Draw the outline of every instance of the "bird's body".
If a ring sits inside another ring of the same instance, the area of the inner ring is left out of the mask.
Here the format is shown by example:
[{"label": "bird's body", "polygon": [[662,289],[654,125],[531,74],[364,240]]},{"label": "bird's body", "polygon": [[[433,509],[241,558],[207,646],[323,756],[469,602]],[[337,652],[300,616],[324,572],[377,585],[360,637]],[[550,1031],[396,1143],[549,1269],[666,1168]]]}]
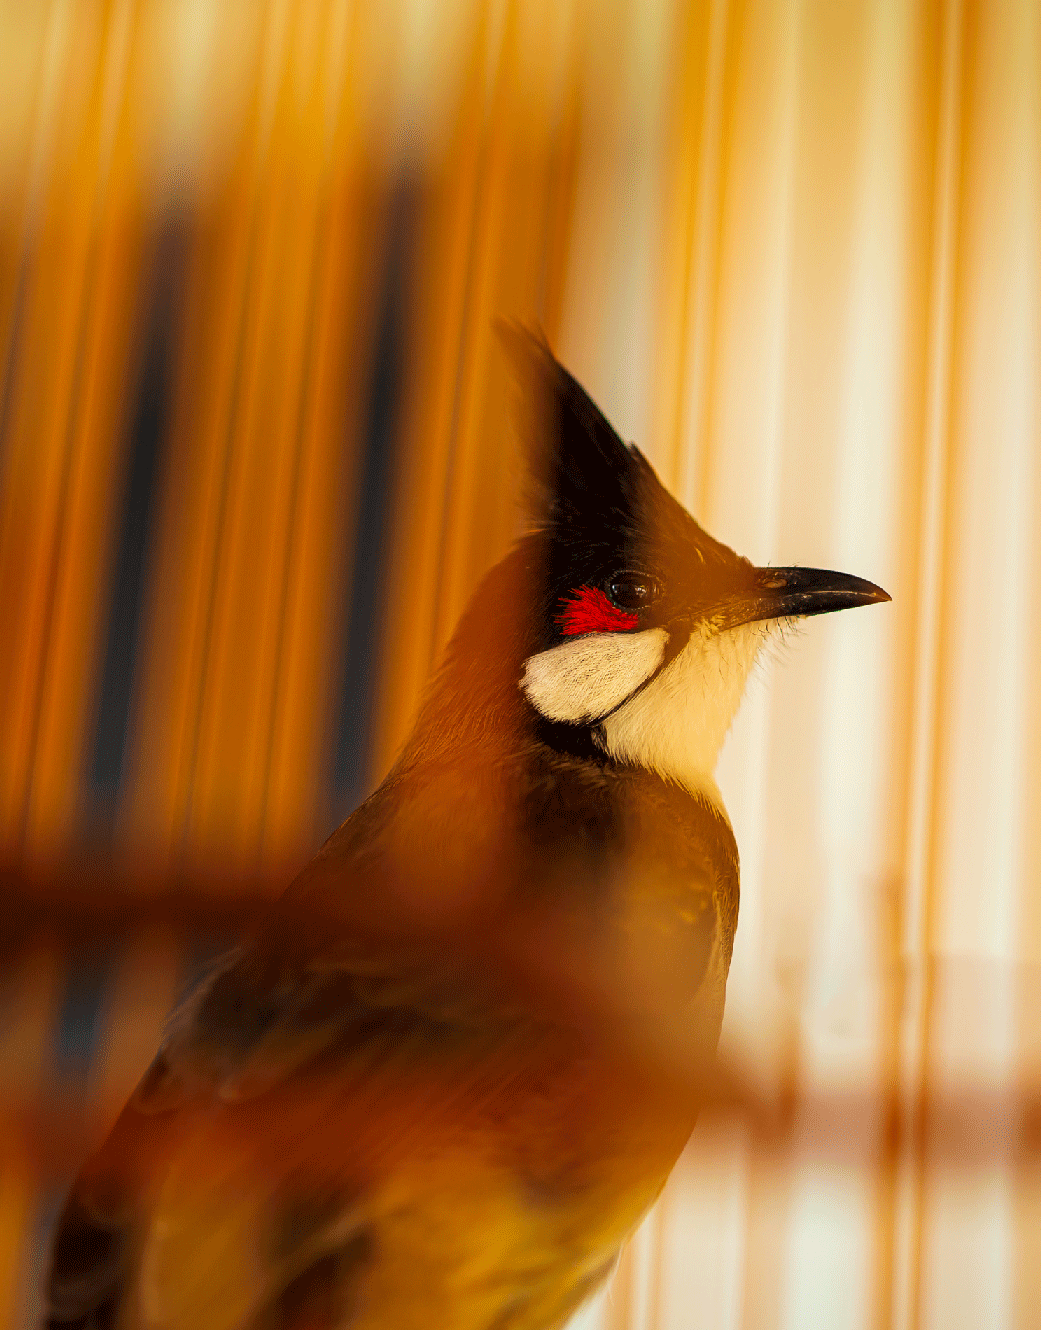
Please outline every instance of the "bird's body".
[{"label": "bird's body", "polygon": [[[124,1330],[330,1330],[343,1325],[363,1330],[548,1330],[561,1324],[610,1272],[621,1244],[661,1189],[695,1122],[699,1088],[719,1034],[738,907],[737,847],[710,774],[761,637],[764,597],[782,613],[800,613],[791,597],[811,594],[790,569],[765,575],[710,539],[661,488],[641,456],[625,446],[539,342],[512,332],[515,355],[531,369],[548,405],[541,479],[547,497],[539,526],[488,577],[466,613],[405,750],[383,785],[332,837],[238,953],[200,988],[175,1018],[165,1045],[101,1151],[77,1181],[59,1228],[49,1289],[51,1324]],[[822,609],[882,598],[849,579],[813,589]],[[672,578],[679,546],[693,568],[697,592]]]}]

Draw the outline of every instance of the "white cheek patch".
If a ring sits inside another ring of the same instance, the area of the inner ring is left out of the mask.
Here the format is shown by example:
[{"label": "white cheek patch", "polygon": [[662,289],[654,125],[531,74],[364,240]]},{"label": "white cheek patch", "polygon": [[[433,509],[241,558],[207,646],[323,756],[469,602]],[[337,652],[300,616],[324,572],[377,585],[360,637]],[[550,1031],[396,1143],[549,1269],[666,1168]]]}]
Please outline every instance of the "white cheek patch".
[{"label": "white cheek patch", "polygon": [[529,658],[525,664],[520,686],[534,707],[549,720],[576,723],[588,723],[604,716],[623,702],[651,676],[661,663],[669,636],[664,629],[658,628],[635,633],[597,633],[566,642]]},{"label": "white cheek patch", "polygon": [[740,703],[754,661],[776,621],[747,624],[728,631],[716,632],[709,627],[693,633],[687,645],[647,688],[628,701],[604,722],[603,746],[613,757],[649,769],[694,791],[699,790],[721,804],[712,775],[720,749]]}]

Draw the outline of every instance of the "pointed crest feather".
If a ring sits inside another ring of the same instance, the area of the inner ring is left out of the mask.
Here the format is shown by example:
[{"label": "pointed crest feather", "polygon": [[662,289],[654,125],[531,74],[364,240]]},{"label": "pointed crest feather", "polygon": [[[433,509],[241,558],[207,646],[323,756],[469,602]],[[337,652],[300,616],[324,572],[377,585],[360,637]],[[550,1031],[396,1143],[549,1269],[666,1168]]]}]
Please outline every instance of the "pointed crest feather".
[{"label": "pointed crest feather", "polygon": [[626,446],[587,392],[556,359],[541,328],[532,329],[515,320],[498,319],[494,326],[513,368],[519,389],[518,422],[536,492],[533,515],[540,524],[570,523],[588,514],[631,510],[647,466],[638,450]]}]

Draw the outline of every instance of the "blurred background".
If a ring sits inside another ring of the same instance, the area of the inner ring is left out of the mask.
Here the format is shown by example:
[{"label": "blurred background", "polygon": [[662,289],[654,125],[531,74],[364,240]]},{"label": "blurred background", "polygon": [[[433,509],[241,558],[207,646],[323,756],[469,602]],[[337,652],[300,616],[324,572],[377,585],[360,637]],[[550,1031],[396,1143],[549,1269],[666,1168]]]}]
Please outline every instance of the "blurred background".
[{"label": "blurred background", "polygon": [[721,761],[720,780],[742,850],[743,901],[724,1032],[726,1084],[606,1294],[578,1318],[587,1330],[917,1330],[1041,1325],[1041,400],[1041,16],[1033,0],[1,0],[0,47],[0,1324],[34,1324],[44,1243],[65,1185],[150,1058],[172,1000],[384,775],[468,592],[519,531],[519,460],[504,418],[505,370],[490,328],[496,314],[539,320],[560,356],[708,529],[756,561],[834,566],[884,584],[893,606],[818,620],[758,673]]}]

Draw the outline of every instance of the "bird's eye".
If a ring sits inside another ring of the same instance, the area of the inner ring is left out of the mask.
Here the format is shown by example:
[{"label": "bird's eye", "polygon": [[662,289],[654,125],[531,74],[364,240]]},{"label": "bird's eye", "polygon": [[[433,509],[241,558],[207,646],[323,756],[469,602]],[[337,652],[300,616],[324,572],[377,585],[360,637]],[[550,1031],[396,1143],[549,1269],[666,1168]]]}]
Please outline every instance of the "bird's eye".
[{"label": "bird's eye", "polygon": [[606,584],[605,589],[610,600],[619,609],[632,612],[638,611],[646,608],[659,598],[661,591],[660,581],[652,575],[630,571],[616,573]]}]

